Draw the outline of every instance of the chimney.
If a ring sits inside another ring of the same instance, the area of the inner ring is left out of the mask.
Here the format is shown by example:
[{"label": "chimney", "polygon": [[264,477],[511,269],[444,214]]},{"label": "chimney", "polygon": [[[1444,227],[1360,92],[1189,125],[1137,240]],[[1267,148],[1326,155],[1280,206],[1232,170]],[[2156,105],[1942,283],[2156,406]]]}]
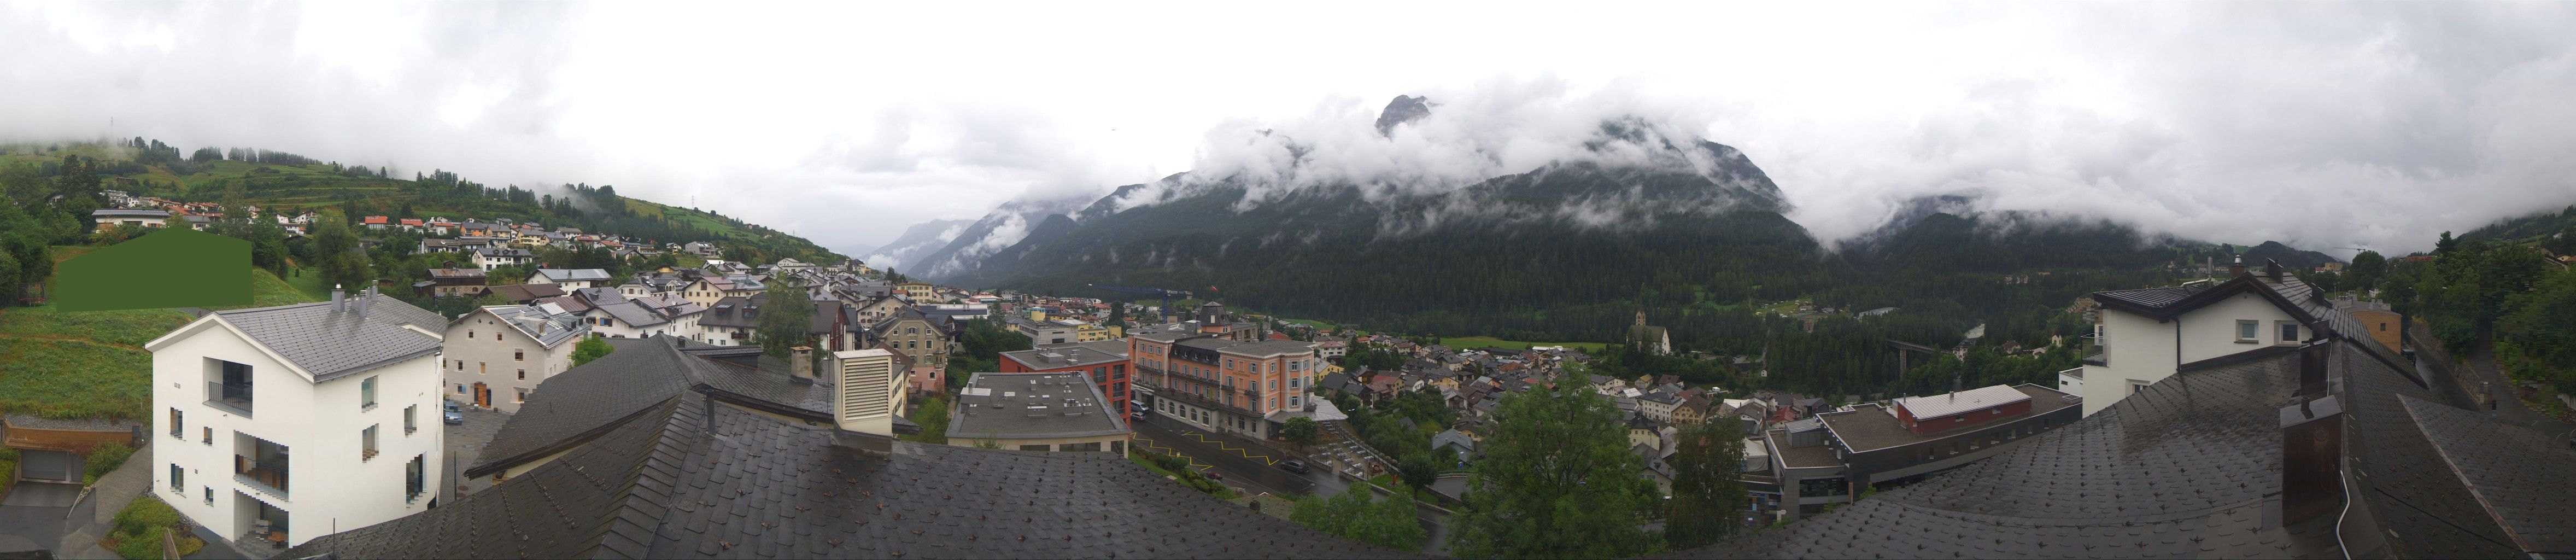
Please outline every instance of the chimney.
[{"label": "chimney", "polygon": [[830,370],[835,377],[833,412],[836,422],[835,445],[863,452],[882,454],[891,452],[893,440],[893,418],[903,407],[905,379],[893,353],[883,348],[834,352]]},{"label": "chimney", "polygon": [[2230,269],[2230,278],[2246,276],[2246,272],[2241,253],[2234,256]]},{"label": "chimney", "polygon": [[2275,281],[2280,281],[2283,277],[2283,271],[2277,261],[2272,259],[2266,259],[2266,265],[2265,269],[2266,275]]},{"label": "chimney", "polygon": [[793,365],[792,366],[793,375],[796,379],[810,382],[817,375],[814,371],[814,362],[811,347],[803,346],[790,347]]},{"label": "chimney", "polygon": [[339,312],[346,311],[346,303],[345,293],[342,285],[335,284],[331,296],[331,301],[333,312]]},{"label": "chimney", "polygon": [[371,301],[376,292],[376,287],[371,283],[366,289],[358,295],[351,304],[352,310],[358,315],[364,316],[367,312]]},{"label": "chimney", "polygon": [[2281,518],[2277,526],[2286,526],[2335,513],[2342,504],[2344,482],[2341,468],[2343,415],[2338,401],[2333,395],[2318,397],[2302,397],[2299,403],[2281,408],[2279,413],[2282,447],[2282,465],[2280,484],[2282,491]]}]

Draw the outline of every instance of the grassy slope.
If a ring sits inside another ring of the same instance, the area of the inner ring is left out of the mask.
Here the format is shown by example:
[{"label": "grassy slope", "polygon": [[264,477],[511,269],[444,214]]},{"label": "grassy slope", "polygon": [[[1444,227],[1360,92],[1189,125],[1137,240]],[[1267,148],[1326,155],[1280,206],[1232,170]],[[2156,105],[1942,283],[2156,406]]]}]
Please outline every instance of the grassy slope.
[{"label": "grassy slope", "polygon": [[[142,309],[62,313],[51,306],[0,309],[0,409],[59,417],[91,417],[141,418],[149,404],[150,355],[141,345],[193,320],[187,313],[171,309]],[[253,270],[254,306],[277,305],[320,300],[264,271]],[[96,247],[56,247],[56,258],[61,261]]]},{"label": "grassy slope", "polygon": [[1445,337],[1441,339],[1442,344],[1457,349],[1469,349],[1496,346],[1521,350],[1525,350],[1533,346],[1566,346],[1583,350],[1587,352],[1596,352],[1605,347],[1607,343],[1591,342],[1534,342],[1501,340],[1491,337]]}]

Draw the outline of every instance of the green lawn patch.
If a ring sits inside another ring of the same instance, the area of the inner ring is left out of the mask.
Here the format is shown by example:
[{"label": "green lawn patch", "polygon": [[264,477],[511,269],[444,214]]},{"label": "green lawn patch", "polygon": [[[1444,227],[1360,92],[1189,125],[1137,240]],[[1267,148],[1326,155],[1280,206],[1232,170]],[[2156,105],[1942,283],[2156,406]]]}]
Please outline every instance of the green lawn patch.
[{"label": "green lawn patch", "polygon": [[72,339],[24,338],[0,335],[0,408],[11,412],[32,413],[51,418],[94,418],[142,419],[150,403],[151,355],[139,348]]},{"label": "green lawn patch", "polygon": [[1591,352],[1597,352],[1606,347],[1608,343],[1592,342],[1538,342],[1512,341],[1480,336],[1481,337],[1447,337],[1441,339],[1441,343],[1455,349],[1465,349],[1491,347],[1501,347],[1519,350],[1525,350],[1533,346],[1564,346]]},{"label": "green lawn patch", "polygon": [[0,309],[0,338],[61,339],[89,341],[136,348],[189,322],[192,318],[186,313],[170,309],[141,309],[71,312],[60,311],[51,306]]},{"label": "green lawn patch", "polygon": [[136,560],[156,560],[164,557],[163,540],[165,533],[175,536],[179,555],[184,557],[198,552],[207,544],[195,536],[175,510],[152,493],[147,492],[128,504],[114,516],[112,532],[98,543],[103,547],[115,551],[124,558]]}]

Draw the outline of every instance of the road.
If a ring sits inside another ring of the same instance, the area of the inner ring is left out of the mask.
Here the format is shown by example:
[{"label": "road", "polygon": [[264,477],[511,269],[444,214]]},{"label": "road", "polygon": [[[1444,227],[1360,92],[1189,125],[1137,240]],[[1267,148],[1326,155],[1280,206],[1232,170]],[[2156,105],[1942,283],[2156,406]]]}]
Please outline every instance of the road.
[{"label": "road", "polygon": [[2496,409],[2490,414],[2499,419],[2532,428],[2562,438],[2575,437],[2576,425],[2549,418],[2528,408],[2514,392],[2514,381],[2499,378],[2492,352],[2490,336],[2481,336],[2473,349],[2464,353],[2468,359],[2463,364],[2453,352],[2449,352],[2421,325],[2410,325],[2410,334],[2418,349],[2419,366],[2430,365],[2452,373],[2469,393],[2476,394],[2482,392],[2478,397],[2480,410],[2491,400]]},{"label": "road", "polygon": [[[1290,459],[1284,453],[1238,437],[1206,433],[1183,422],[1153,413],[1146,421],[1133,423],[1137,447],[1188,458],[1195,469],[1220,473],[1225,484],[1244,494],[1263,492],[1290,498],[1306,494],[1328,497],[1348,490],[1352,484],[1322,469],[1313,469],[1301,475],[1274,466],[1279,461]],[[1435,554],[1444,550],[1447,537],[1445,513],[1426,505],[1417,505],[1417,520],[1428,535],[1423,552]]]}]

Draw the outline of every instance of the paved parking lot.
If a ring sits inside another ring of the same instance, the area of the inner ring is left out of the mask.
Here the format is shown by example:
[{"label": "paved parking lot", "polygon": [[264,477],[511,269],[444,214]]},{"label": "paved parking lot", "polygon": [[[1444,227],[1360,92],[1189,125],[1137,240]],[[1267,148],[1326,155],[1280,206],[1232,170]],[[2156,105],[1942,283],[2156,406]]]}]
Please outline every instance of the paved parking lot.
[{"label": "paved parking lot", "polygon": [[[445,425],[444,444],[459,472],[453,472],[450,476],[461,476],[461,470],[478,464],[481,451],[510,417],[510,415],[467,405],[462,407],[464,422],[459,425]],[[481,485],[461,484],[460,495],[480,489]]]}]

